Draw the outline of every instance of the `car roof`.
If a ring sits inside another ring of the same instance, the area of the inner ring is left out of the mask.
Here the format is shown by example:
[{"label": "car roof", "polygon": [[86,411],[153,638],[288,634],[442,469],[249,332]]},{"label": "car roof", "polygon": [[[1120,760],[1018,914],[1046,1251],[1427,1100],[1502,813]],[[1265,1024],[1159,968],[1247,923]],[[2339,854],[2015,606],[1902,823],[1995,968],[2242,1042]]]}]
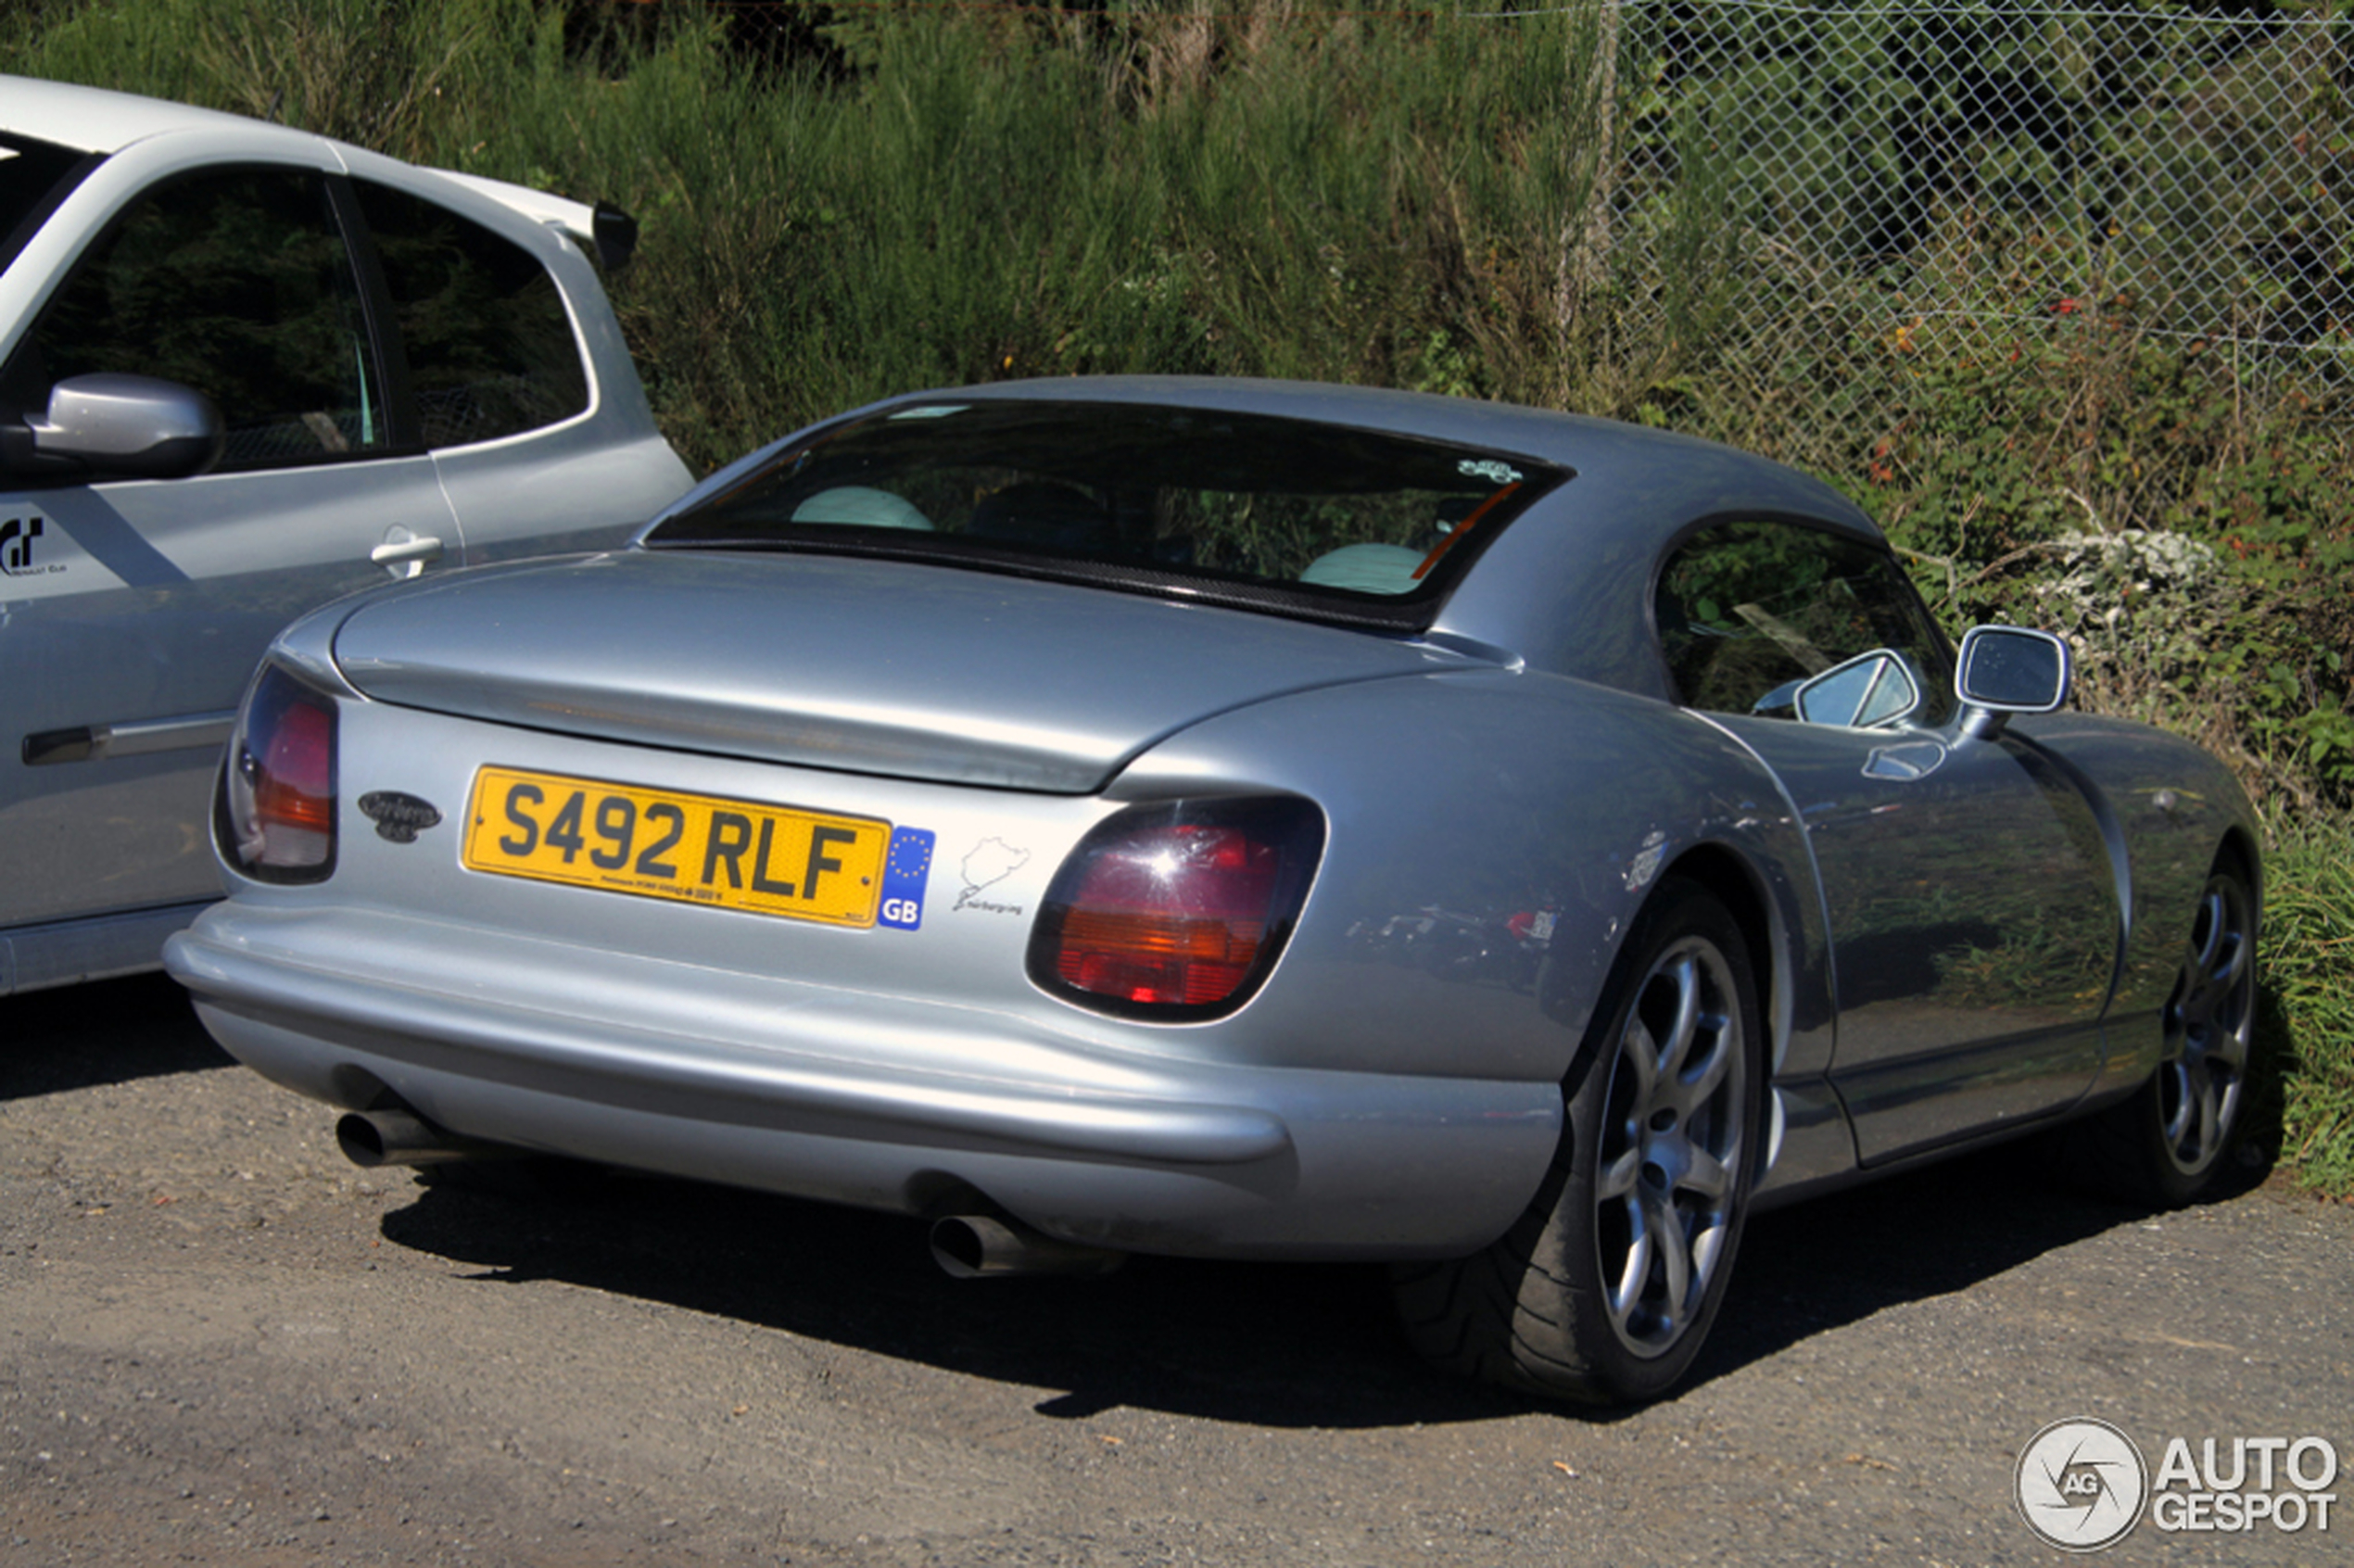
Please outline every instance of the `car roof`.
[{"label": "car roof", "polygon": [[[349,169],[361,150],[305,131],[247,117],[118,91],[0,74],[0,131],[95,155],[111,156],[137,143],[166,134],[233,131],[247,147],[266,147],[275,141],[290,149],[333,146]],[[584,203],[486,177],[412,164],[403,164],[483,195],[534,222],[560,229],[593,254],[600,254],[595,209]]]},{"label": "car roof", "polygon": [[1268,379],[1184,376],[1105,376],[1031,379],[928,390],[886,398],[795,433],[719,470],[673,505],[673,512],[724,491],[772,457],[842,425],[904,409],[1006,400],[1087,404],[1136,403],[1324,422],[1386,434],[1436,440],[1558,467],[1572,475],[1508,525],[1456,585],[1429,630],[1433,636],[1510,651],[1538,666],[1625,690],[1675,702],[1650,622],[1654,568],[1679,541],[1714,522],[1778,520],[1819,527],[1885,550],[1884,538],[1867,512],[1829,485],[1779,462],[1705,439],[1608,419],[1425,393]]},{"label": "car roof", "polygon": [[307,133],[239,116],[116,91],[15,76],[0,76],[0,129],[85,152],[109,155],[147,137],[171,132],[233,128],[283,136],[292,143],[314,143],[320,139]]},{"label": "car roof", "polygon": [[1320,421],[1509,453],[1571,470],[1578,476],[1561,499],[1591,509],[1604,492],[1612,499],[1642,497],[1642,507],[1603,507],[1604,512],[1645,516],[1644,532],[1655,535],[1659,522],[1682,511],[1698,517],[1715,511],[1710,497],[1739,494],[1751,509],[1801,514],[1878,541],[1880,536],[1867,512],[1832,487],[1779,462],[1705,439],[1609,419],[1430,393],[1270,379],[1190,376],[1090,376],[1013,381],[896,396],[875,408],[1000,399],[1148,403]]}]

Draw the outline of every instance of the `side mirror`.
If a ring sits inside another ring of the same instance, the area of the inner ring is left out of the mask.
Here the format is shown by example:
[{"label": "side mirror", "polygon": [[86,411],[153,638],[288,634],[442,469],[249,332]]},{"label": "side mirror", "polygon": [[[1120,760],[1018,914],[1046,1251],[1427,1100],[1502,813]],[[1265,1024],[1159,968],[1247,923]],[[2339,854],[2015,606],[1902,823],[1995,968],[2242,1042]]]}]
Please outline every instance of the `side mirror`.
[{"label": "side mirror", "polygon": [[1988,625],[1971,629],[1963,639],[1956,676],[1956,692],[1964,705],[1960,732],[1974,739],[1993,739],[2011,714],[2052,713],[2066,702],[2072,688],[2072,661],[2066,642],[2055,634],[2018,627]]},{"label": "side mirror", "polygon": [[68,378],[53,387],[45,416],[27,418],[19,427],[0,427],[0,470],[30,476],[47,474],[113,478],[174,478],[201,474],[218,461],[226,440],[221,414],[208,397],[182,385],[158,378],[120,373],[96,373]]},{"label": "side mirror", "polygon": [[1816,675],[1798,686],[1791,700],[1799,721],[1851,727],[1871,727],[1902,718],[1918,707],[1920,688],[1901,655],[1884,648],[1858,655]]}]

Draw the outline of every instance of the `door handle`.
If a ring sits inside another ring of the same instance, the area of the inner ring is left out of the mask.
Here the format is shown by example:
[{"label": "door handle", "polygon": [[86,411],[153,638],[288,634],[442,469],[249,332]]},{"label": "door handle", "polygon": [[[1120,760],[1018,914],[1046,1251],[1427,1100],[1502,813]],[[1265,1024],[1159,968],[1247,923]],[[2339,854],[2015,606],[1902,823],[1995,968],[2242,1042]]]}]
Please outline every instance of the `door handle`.
[{"label": "door handle", "polygon": [[28,766],[97,760],[114,756],[133,756],[177,750],[219,749],[229,740],[236,714],[232,710],[177,717],[97,725],[29,734],[22,740],[20,755]]},{"label": "door handle", "polygon": [[389,537],[371,550],[370,558],[373,563],[384,567],[397,578],[411,578],[419,575],[426,563],[438,560],[444,553],[444,543],[437,537],[409,535],[407,529],[396,529],[395,533],[403,537]]}]

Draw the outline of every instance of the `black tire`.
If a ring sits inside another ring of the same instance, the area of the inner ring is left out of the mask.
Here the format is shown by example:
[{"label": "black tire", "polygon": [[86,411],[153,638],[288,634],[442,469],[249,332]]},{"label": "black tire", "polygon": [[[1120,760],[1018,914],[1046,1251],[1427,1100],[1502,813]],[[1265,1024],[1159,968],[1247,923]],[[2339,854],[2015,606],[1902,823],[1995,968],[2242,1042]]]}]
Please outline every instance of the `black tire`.
[{"label": "black tire", "polygon": [[2163,1015],[2164,1051],[2153,1078],[2127,1099],[2079,1125],[2059,1130],[2063,1155],[2072,1174],[2095,1191],[2136,1204],[2173,1208],[2195,1201],[2213,1184],[2237,1144],[2252,1103],[2253,1034],[2257,1003],[2258,907],[2250,879],[2237,860],[2225,857],[2213,869],[2192,913],[2183,964]]},{"label": "black tire", "polygon": [[1677,1383],[1697,1355],[1721,1304],[1742,1231],[1760,1150],[1764,1033],[1750,957],[1738,926],[1721,904],[1696,883],[1671,878],[1638,917],[1564,1086],[1564,1129],[1547,1178],[1523,1215],[1498,1242],[1466,1258],[1394,1267],[1393,1292],[1408,1337],[1429,1360],[1520,1391],[1591,1402],[1635,1402],[1658,1397]]}]

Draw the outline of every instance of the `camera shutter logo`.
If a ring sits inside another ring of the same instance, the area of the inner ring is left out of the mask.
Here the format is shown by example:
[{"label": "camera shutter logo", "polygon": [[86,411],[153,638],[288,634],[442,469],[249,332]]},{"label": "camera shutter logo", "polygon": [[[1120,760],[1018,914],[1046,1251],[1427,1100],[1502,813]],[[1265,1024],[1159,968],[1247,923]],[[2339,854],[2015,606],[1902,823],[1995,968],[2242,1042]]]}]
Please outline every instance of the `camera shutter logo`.
[{"label": "camera shutter logo", "polygon": [[2148,1490],[2148,1472],[2139,1449],[2121,1430],[2103,1421],[2080,1419],[2055,1423],[2040,1430],[2019,1454],[2014,1479],[2015,1502],[2022,1518],[2043,1540],[2066,1551],[2088,1552],[2107,1548],[2123,1537],[2138,1523]]}]

